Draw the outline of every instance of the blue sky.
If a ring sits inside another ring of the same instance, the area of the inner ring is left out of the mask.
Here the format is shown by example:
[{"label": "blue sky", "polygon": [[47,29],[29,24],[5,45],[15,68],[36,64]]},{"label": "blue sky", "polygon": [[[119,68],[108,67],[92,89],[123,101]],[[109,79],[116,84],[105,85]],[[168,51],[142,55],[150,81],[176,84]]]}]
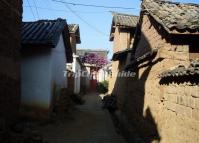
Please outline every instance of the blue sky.
[{"label": "blue sky", "polygon": [[[53,19],[62,18],[67,20],[67,23],[75,23],[80,25],[80,31],[82,44],[78,45],[78,48],[103,49],[109,50],[109,60],[112,55],[112,44],[109,40],[109,34],[111,26],[112,16],[110,11],[114,11],[131,14],[135,15],[139,15],[140,5],[140,0],[86,0],[86,4],[84,0],[60,0],[63,1],[75,3],[81,3],[85,4],[102,5],[116,7],[126,7],[135,8],[130,10],[128,9],[112,9],[98,8],[69,5],[67,6],[62,3],[54,2],[51,0],[24,0],[23,5],[23,21],[34,21],[40,19]],[[199,3],[199,0],[172,0],[175,1],[189,3]],[[77,15],[70,11],[69,8],[77,14]],[[37,7],[39,8],[35,8],[35,4]],[[28,7],[31,6],[32,8]]]}]

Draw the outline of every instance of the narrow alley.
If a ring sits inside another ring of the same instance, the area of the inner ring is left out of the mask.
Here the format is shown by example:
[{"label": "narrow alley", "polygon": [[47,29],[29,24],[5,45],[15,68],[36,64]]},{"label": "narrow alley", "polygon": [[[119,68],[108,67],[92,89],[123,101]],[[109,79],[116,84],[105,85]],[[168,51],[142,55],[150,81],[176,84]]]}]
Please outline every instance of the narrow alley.
[{"label": "narrow alley", "polygon": [[199,143],[199,13],[199,0],[90,0],[0,0],[0,86],[0,143]]},{"label": "narrow alley", "polygon": [[65,122],[63,122],[56,124],[50,124],[41,128],[41,131],[44,137],[44,138],[48,139],[48,143],[67,143],[65,142],[74,143],[125,143],[125,142],[121,135],[117,134],[110,115],[108,111],[104,109],[102,109],[101,102],[101,98],[95,93],[91,93],[84,96],[85,101],[86,100],[85,104],[77,106],[77,110],[75,111],[73,119]]}]

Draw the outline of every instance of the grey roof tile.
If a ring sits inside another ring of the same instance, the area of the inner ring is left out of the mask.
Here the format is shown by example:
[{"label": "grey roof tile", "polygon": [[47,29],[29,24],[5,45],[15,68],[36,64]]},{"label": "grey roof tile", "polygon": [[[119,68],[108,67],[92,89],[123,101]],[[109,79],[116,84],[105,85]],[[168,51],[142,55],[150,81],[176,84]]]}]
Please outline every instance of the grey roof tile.
[{"label": "grey roof tile", "polygon": [[138,16],[125,14],[119,13],[114,12],[113,15],[113,23],[114,21],[115,25],[118,25],[130,27],[136,27],[137,25],[138,19],[139,17]]},{"label": "grey roof tile", "polygon": [[197,4],[190,4],[178,3],[160,0],[144,0],[142,4],[146,11],[148,11],[151,16],[159,23],[170,33],[178,33],[182,34],[182,33],[186,34],[195,33],[199,34],[199,5]]},{"label": "grey roof tile", "polygon": [[78,45],[79,44],[81,43],[80,32],[79,25],[77,24],[68,24],[68,28],[70,33],[75,33],[76,37],[76,41]]},{"label": "grey roof tile", "polygon": [[112,61],[116,61],[122,59],[122,58],[126,58],[128,53],[132,51],[132,49],[127,49],[125,50],[119,51],[113,54]]},{"label": "grey roof tile", "polygon": [[46,45],[55,46],[57,43],[60,35],[63,31],[65,27],[66,26],[67,26],[66,20],[62,19],[58,19],[56,20],[41,20],[33,22],[23,22],[22,25],[22,33],[21,31],[22,44],[42,44]]},{"label": "grey roof tile", "polygon": [[68,26],[70,34],[71,33],[75,33],[76,31],[77,30],[78,30],[79,25],[77,24],[69,24]]},{"label": "grey roof tile", "polygon": [[183,66],[185,65],[180,65],[176,68],[172,70],[168,70],[164,72],[159,75],[160,78],[175,77],[184,76],[199,75],[199,59],[197,60],[196,60],[190,63],[191,64],[187,67]]}]

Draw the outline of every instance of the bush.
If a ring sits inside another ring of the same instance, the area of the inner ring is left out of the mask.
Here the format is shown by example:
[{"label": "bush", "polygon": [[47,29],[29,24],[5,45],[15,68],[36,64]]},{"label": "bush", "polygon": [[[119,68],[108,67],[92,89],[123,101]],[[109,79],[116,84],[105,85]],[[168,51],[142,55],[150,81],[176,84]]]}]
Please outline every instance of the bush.
[{"label": "bush", "polygon": [[117,110],[118,109],[117,106],[117,100],[115,95],[107,95],[103,98],[102,102],[103,100],[103,106],[102,107],[109,110],[111,112],[113,112]]},{"label": "bush", "polygon": [[108,81],[102,81],[104,82],[99,82],[97,86],[97,90],[99,93],[103,93],[103,94],[108,92]]},{"label": "bush", "polygon": [[80,95],[74,94],[73,93],[70,97],[75,104],[81,105],[85,103],[85,102]]}]

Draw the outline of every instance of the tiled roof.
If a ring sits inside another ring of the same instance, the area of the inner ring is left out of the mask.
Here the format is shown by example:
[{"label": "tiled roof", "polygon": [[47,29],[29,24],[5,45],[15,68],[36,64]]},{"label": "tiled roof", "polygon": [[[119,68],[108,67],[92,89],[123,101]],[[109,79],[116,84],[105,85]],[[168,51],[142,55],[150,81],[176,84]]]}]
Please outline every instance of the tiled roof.
[{"label": "tiled roof", "polygon": [[70,24],[68,25],[69,29],[70,34],[71,33],[75,33],[79,26],[80,25],[74,24]]},{"label": "tiled roof", "polygon": [[127,50],[119,51],[113,54],[112,61],[116,61],[122,59],[122,58],[126,58],[128,53],[131,52],[132,49],[125,49]]},{"label": "tiled roof", "polygon": [[77,56],[78,54],[81,58],[82,57],[89,53],[95,53],[105,58],[107,58],[108,52],[108,50],[102,49],[77,49],[76,54],[77,52]]},{"label": "tiled roof", "polygon": [[118,25],[130,27],[136,27],[138,20],[138,16],[125,14],[119,13],[114,12],[113,15],[113,21],[115,25]]},{"label": "tiled roof", "polygon": [[70,34],[71,33],[75,33],[76,37],[76,40],[77,44],[80,44],[81,42],[80,34],[79,25],[77,24],[69,24],[68,26]]},{"label": "tiled roof", "polygon": [[65,47],[66,50],[65,50],[67,57],[67,62],[72,62],[72,50],[70,44],[69,33],[67,24],[66,20],[60,18],[56,20],[41,20],[33,22],[23,22],[22,26],[22,30],[21,37],[22,38],[21,42],[24,48],[25,47],[26,49],[26,45],[42,45],[49,46],[53,48],[56,47],[57,44],[59,40],[61,34],[63,34],[64,43]]},{"label": "tiled roof", "polygon": [[114,37],[114,34],[113,34],[115,31],[115,26],[119,26],[123,28],[136,28],[139,18],[138,16],[125,14],[114,12],[113,13],[113,17],[111,29],[110,34],[110,41],[113,41]]},{"label": "tiled roof", "polygon": [[151,16],[160,24],[162,25],[167,32],[171,33],[184,34],[195,33],[199,34],[199,5],[197,4],[188,4],[176,3],[167,1],[159,0],[144,0],[142,4],[146,11],[148,11]]},{"label": "tiled roof", "polygon": [[[139,64],[147,61],[152,61],[150,60],[154,59],[157,54],[158,50],[157,52],[157,49],[152,49],[154,50],[150,51],[139,57],[134,59],[135,60],[132,60],[131,64],[127,65],[125,69],[128,70],[135,70]],[[161,60],[161,59],[162,58],[158,59]]]},{"label": "tiled roof", "polygon": [[199,75],[199,60],[198,60],[191,62],[191,64],[187,67],[183,66],[185,65],[180,65],[176,68],[175,69],[166,71],[159,75],[160,78],[175,77],[189,76],[194,75]]},{"label": "tiled roof", "polygon": [[22,44],[41,44],[45,45],[56,46],[57,43],[59,39],[60,34],[62,33],[65,27],[66,26],[67,26],[66,20],[62,19],[58,19],[56,20],[41,20],[33,22],[23,22],[22,29],[22,34],[21,32],[22,40]]}]

